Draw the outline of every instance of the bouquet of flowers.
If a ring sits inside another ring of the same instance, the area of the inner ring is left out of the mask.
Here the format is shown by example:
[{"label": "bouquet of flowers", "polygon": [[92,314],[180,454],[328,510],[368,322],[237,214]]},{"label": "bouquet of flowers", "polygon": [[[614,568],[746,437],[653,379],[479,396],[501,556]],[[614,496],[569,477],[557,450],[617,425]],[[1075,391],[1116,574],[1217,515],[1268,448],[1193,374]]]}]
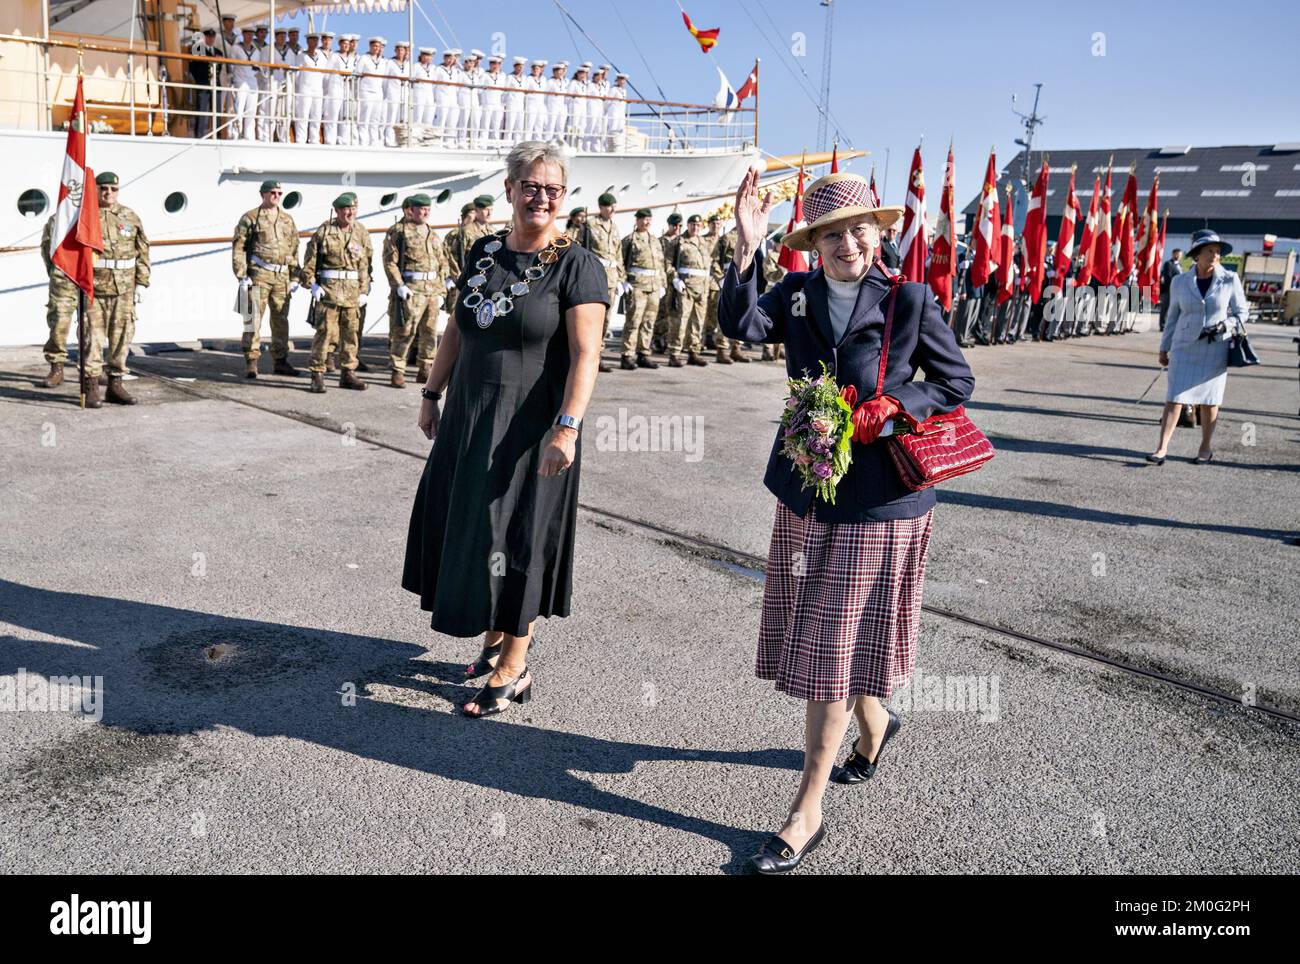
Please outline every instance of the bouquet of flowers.
[{"label": "bouquet of flowers", "polygon": [[812,487],[823,501],[835,504],[835,488],[850,466],[853,428],[851,421],[852,408],[841,395],[841,390],[823,362],[821,375],[816,378],[788,379],[789,395],[781,418],[782,434],[781,454],[790,459],[802,477],[804,489]]}]

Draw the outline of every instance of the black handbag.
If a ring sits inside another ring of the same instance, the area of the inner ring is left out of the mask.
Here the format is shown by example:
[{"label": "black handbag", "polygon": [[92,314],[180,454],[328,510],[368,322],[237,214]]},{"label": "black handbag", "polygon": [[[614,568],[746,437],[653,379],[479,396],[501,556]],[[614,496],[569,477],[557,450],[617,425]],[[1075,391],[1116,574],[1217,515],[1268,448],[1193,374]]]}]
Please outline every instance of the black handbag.
[{"label": "black handbag", "polygon": [[1260,364],[1259,358],[1249,342],[1248,336],[1244,332],[1230,338],[1227,365],[1231,368],[1241,368]]}]

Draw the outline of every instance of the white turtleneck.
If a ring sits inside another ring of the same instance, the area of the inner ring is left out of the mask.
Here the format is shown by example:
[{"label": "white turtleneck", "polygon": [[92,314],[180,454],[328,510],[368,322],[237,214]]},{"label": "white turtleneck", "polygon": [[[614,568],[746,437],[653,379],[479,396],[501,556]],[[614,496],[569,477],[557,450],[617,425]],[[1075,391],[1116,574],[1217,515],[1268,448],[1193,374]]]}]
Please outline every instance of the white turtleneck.
[{"label": "white turtleneck", "polygon": [[842,340],[849,324],[863,278],[853,281],[840,281],[833,279],[827,275],[825,279],[828,287],[830,319],[834,338],[836,345]]}]

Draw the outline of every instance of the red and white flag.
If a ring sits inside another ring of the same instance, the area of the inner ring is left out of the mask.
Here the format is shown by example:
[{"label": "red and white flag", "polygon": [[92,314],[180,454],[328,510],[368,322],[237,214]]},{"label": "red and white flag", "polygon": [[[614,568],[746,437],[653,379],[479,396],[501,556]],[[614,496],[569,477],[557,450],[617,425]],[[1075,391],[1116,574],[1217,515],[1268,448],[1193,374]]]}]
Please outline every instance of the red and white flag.
[{"label": "red and white flag", "polygon": [[953,282],[956,270],[955,249],[954,192],[954,160],[952,146],[950,142],[940,206],[940,215],[937,223],[928,273],[928,282],[940,305],[947,311],[951,311],[953,296]]},{"label": "red and white flag", "polygon": [[1084,260],[1076,279],[1076,285],[1081,287],[1088,286],[1093,276],[1095,249],[1095,243],[1098,219],[1098,209],[1101,190],[1100,185],[1100,177],[1096,176],[1089,209],[1085,221],[1079,248]]},{"label": "red and white flag", "polygon": [[899,245],[900,273],[908,281],[924,283],[926,275],[926,260],[928,253],[928,241],[926,233],[925,191],[920,150],[919,146],[914,152],[908,181],[902,233]]},{"label": "red and white flag", "polygon": [[869,184],[869,191],[872,201],[874,207],[881,207],[881,199],[876,187],[874,162],[870,171]]},{"label": "red and white flag", "polygon": [[1155,278],[1151,290],[1152,303],[1159,304],[1161,287],[1159,281],[1159,273],[1164,261],[1165,244],[1168,218],[1168,211],[1166,211],[1159,232],[1158,244],[1155,256]]},{"label": "red and white flag", "polygon": [[1131,166],[1121,202],[1113,253],[1114,265],[1114,284],[1121,285],[1128,284],[1134,266],[1135,254],[1134,234],[1137,216],[1137,184],[1135,174],[1135,169]]},{"label": "red and white flag", "polygon": [[1157,259],[1159,234],[1158,187],[1159,175],[1156,174],[1150,190],[1146,207],[1137,232],[1137,259],[1138,283],[1140,287],[1158,287],[1160,263]]},{"label": "red and white flag", "polygon": [[1113,159],[1108,164],[1106,180],[1099,206],[1095,240],[1093,246],[1092,274],[1102,286],[1108,286],[1114,284],[1114,271],[1112,257],[1112,185]]},{"label": "red and white flag", "polygon": [[51,261],[85,293],[88,305],[93,299],[94,277],[94,252],[103,250],[98,204],[98,196],[92,171],[86,167],[86,120],[82,80],[79,76],[72,112],[70,116],[66,150],[51,240]]},{"label": "red and white flag", "polygon": [[1024,283],[1030,295],[1031,304],[1040,301],[1046,267],[1047,224],[1046,219],[1046,204],[1049,176],[1049,168],[1045,159],[1029,200],[1023,235],[1026,262]]},{"label": "red and white flag", "polygon": [[1014,229],[1014,205],[1011,184],[1007,185],[1006,215],[1001,227],[997,304],[1002,304],[1013,297],[1015,292],[1014,283],[1015,273],[1014,256],[1015,252]]},{"label": "red and white flag", "polygon": [[744,99],[751,96],[756,96],[758,91],[758,75],[759,65],[757,61],[746,79],[741,86],[736,92],[737,103],[743,102]]},{"label": "red and white flag", "polygon": [[837,142],[833,143],[832,156],[829,173],[838,173]]},{"label": "red and white flag", "polygon": [[975,252],[970,271],[972,286],[981,287],[987,283],[999,256],[996,250],[1000,242],[1000,224],[998,208],[997,179],[995,152],[990,152],[975,228]]},{"label": "red and white flag", "polygon": [[[807,258],[804,252],[782,245],[777,263],[788,272],[805,272],[809,270]],[[804,170],[802,164],[799,169],[797,188],[793,201],[793,212],[786,228],[787,235],[798,228],[803,227],[805,223],[803,207],[804,179]]]},{"label": "red and white flag", "polygon": [[1073,260],[1074,244],[1074,234],[1077,217],[1082,213],[1076,192],[1075,179],[1076,166],[1072,166],[1069,184],[1057,242],[1054,269],[1058,284],[1062,291],[1067,287],[1068,274]]}]

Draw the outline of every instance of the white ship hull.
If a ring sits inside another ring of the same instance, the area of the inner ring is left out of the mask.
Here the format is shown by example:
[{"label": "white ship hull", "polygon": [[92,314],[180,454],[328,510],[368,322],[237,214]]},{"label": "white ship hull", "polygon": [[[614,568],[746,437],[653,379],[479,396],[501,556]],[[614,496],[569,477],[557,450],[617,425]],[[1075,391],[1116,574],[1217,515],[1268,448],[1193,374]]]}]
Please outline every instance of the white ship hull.
[{"label": "white ship hull", "polygon": [[[299,191],[302,200],[290,211],[301,230],[309,230],[331,216],[331,201],[346,189],[358,194],[361,223],[383,231],[400,216],[400,199],[418,188],[438,199],[430,219],[443,231],[455,225],[461,205],[482,193],[503,196],[504,152],[356,147],[89,135],[86,162],[96,171],[115,171],[122,180],[121,200],[138,214],[152,243],[152,280],[146,300],[137,310],[136,343],[161,344],[240,338],[243,324],[234,309],[236,288],[231,266],[229,238],[241,213],[259,204],[258,185],[267,177],[282,180],[286,192]],[[570,192],[564,205],[596,208],[596,197],[608,190],[617,194],[619,232],[630,232],[635,209],[653,208],[657,233],[669,212],[704,213],[729,197],[745,169],[757,160],[757,152],[665,154],[576,154],[570,162]],[[37,217],[23,217],[12,202],[0,209],[0,237],[7,248],[27,249],[0,253],[0,346],[41,344],[46,340],[47,277],[37,244],[51,207]],[[44,192],[54,204],[66,141],[64,132],[0,131],[0,154],[13,174],[9,183],[12,198],[33,187]],[[298,294],[291,308],[291,337],[308,337],[306,296]],[[177,191],[185,197],[183,208],[170,214],[163,205]],[[371,291],[375,297],[387,295],[381,279]],[[504,201],[494,214],[494,221],[505,216]],[[381,239],[375,234],[376,274]]]}]

